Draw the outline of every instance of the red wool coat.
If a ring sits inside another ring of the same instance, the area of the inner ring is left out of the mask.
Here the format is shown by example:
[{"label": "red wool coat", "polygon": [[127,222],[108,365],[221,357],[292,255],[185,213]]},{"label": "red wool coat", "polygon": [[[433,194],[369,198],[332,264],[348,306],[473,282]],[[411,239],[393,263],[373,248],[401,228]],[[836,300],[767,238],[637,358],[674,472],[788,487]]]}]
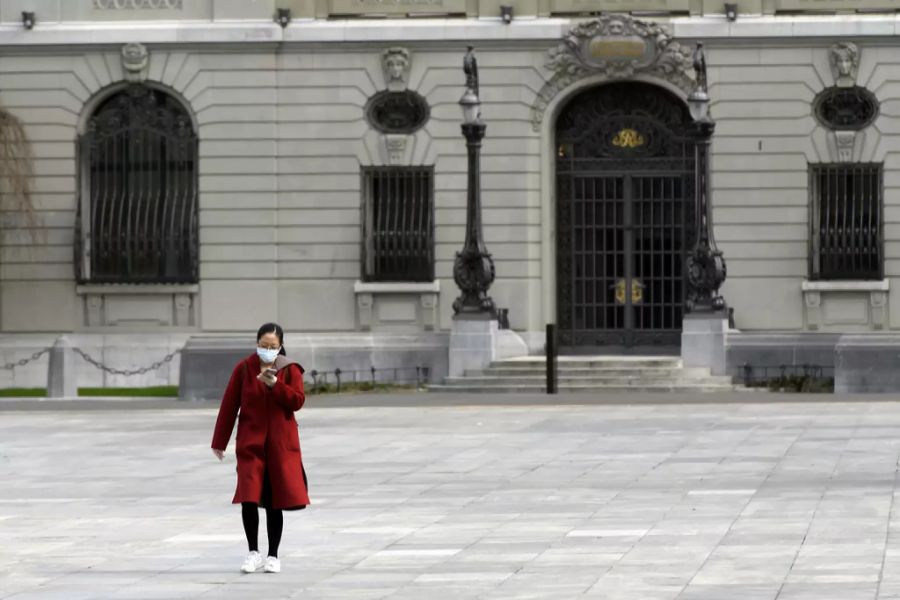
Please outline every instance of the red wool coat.
[{"label": "red wool coat", "polygon": [[[236,451],[237,459],[237,487],[232,503],[250,502],[278,509],[295,509],[305,507],[309,502],[306,479],[302,463],[298,429],[294,414],[305,402],[302,368],[296,363],[287,361],[281,356],[275,365],[279,370],[276,383],[271,389],[256,378],[261,368],[260,358],[255,353],[239,363],[234,369],[221,403],[211,445],[213,449],[225,450],[237,419]],[[266,475],[270,484],[271,500],[263,495]]]}]

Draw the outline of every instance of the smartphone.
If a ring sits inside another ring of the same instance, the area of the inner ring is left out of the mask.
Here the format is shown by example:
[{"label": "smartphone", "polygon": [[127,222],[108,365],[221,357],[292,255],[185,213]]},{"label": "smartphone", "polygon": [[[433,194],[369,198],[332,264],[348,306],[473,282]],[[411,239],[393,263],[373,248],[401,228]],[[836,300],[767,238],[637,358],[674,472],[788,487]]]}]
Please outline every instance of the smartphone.
[{"label": "smartphone", "polygon": [[265,372],[266,374],[274,377],[275,376],[276,376],[278,371],[276,369],[272,368],[267,368]]}]

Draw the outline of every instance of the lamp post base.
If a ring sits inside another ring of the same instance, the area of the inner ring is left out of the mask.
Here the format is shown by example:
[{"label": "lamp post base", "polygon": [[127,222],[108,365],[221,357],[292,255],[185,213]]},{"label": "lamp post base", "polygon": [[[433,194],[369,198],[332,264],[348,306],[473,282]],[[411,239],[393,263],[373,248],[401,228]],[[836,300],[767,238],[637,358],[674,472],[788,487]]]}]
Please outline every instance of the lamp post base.
[{"label": "lamp post base", "polygon": [[461,377],[468,371],[486,369],[496,358],[497,337],[499,329],[497,320],[486,313],[462,313],[453,317],[451,328],[449,348],[449,368],[448,373],[450,377]]},{"label": "lamp post base", "polygon": [[494,264],[490,254],[477,248],[465,249],[457,254],[454,266],[454,279],[461,292],[460,296],[453,303],[454,314],[486,314],[490,318],[496,318],[496,308],[493,300],[488,294],[488,290],[495,278]]},{"label": "lamp post base", "polygon": [[708,368],[713,376],[727,374],[726,349],[726,337],[728,329],[728,317],[722,313],[716,312],[704,314],[689,314],[684,317],[682,326],[681,347],[681,354],[684,368]]}]

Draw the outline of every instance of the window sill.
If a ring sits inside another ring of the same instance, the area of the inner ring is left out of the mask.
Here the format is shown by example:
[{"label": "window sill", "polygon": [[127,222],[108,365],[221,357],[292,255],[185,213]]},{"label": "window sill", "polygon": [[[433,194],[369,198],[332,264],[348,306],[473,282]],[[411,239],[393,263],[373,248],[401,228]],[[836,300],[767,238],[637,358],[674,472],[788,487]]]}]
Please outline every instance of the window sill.
[{"label": "window sill", "polygon": [[100,294],[107,295],[147,295],[170,294],[199,294],[199,284],[86,284],[76,286],[76,295]]},{"label": "window sill", "polygon": [[357,308],[357,323],[363,331],[379,330],[398,332],[407,332],[434,331],[438,324],[438,310],[440,287],[439,280],[429,282],[368,282],[356,281],[354,286]]},{"label": "window sill", "polygon": [[420,283],[408,282],[382,282],[372,283],[356,281],[354,285],[354,290],[355,294],[376,294],[380,293],[407,294],[440,293],[440,282],[436,280],[432,282],[424,282]]},{"label": "window sill", "polygon": [[96,330],[151,329],[155,330],[170,329],[190,329],[197,326],[199,289],[199,284],[93,284],[76,285],[76,293],[82,306],[83,328]]},{"label": "window sill", "polygon": [[802,292],[885,292],[889,291],[889,279],[884,280],[850,281],[803,281],[802,286]]}]

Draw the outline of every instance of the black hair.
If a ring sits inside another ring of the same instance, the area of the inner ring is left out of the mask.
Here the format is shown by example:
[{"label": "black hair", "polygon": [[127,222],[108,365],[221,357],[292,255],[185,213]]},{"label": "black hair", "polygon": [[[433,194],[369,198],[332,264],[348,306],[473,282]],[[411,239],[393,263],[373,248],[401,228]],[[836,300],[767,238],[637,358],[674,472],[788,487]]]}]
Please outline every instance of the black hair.
[{"label": "black hair", "polygon": [[257,333],[257,342],[266,334],[275,333],[279,340],[280,348],[279,355],[286,355],[283,341],[284,335],[283,328],[276,323],[266,323],[260,327]]}]

